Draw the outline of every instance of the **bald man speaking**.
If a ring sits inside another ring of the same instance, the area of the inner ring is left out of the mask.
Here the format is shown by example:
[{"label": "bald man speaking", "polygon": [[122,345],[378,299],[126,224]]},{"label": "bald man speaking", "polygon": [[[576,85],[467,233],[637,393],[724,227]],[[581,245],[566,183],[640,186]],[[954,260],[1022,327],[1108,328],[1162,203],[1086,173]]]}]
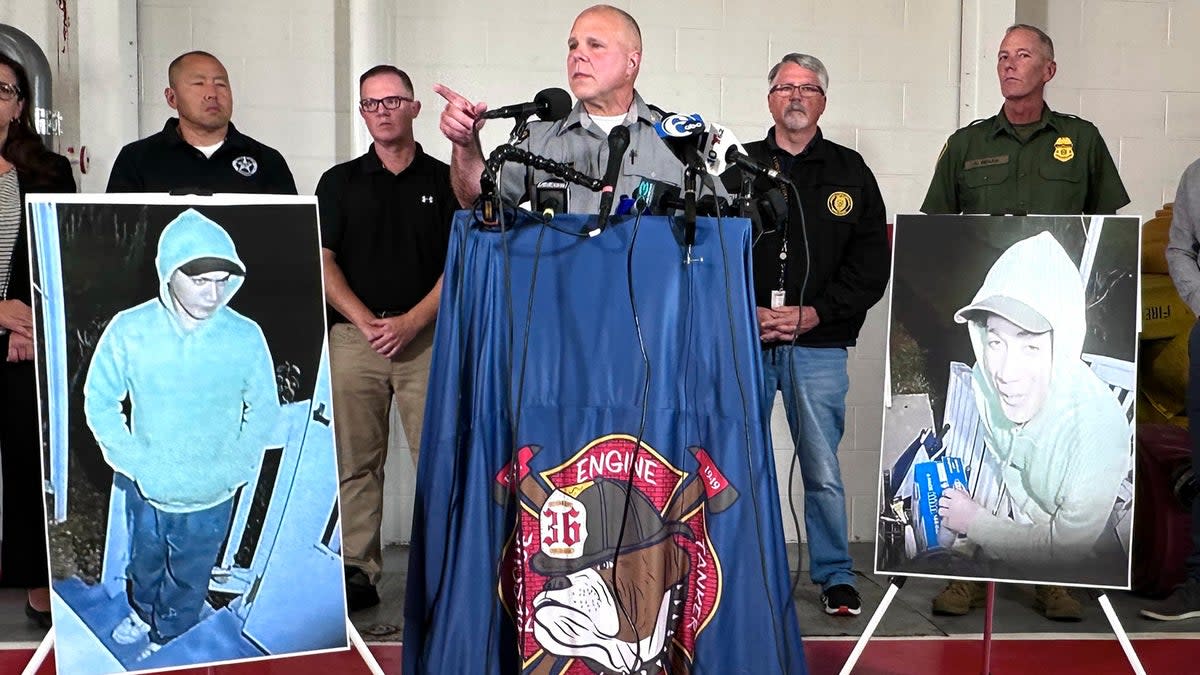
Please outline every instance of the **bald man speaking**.
[{"label": "bald man speaking", "polygon": [[[566,71],[571,91],[578,101],[568,116],[555,122],[534,121],[528,126],[529,135],[517,143],[518,147],[531,153],[567,165],[593,178],[606,174],[609,132],[619,125],[628,128],[630,141],[623,159],[615,193],[640,197],[651,206],[664,190],[682,185],[684,166],[658,136],[653,125],[664,117],[664,112],[644,102],[634,87],[642,61],[641,29],[631,15],[610,5],[597,5],[585,10],[576,18],[567,41]],[[487,104],[471,101],[440,83],[433,88],[448,101],[440,117],[440,129],[452,143],[451,174],[455,194],[464,207],[470,207],[481,194],[480,177],[485,165],[478,138]],[[526,185],[535,185],[551,176],[533,169],[532,182],[527,171],[506,170],[499,189],[505,201],[516,204],[526,199]],[[570,212],[598,213],[602,194],[571,184],[569,198]]]}]

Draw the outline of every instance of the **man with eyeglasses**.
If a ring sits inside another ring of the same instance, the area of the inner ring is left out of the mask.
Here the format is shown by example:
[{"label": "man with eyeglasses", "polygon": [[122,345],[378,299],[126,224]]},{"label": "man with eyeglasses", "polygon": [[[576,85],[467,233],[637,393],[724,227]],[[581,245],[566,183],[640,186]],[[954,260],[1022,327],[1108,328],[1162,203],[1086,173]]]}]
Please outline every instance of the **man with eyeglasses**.
[{"label": "man with eyeglasses", "polygon": [[216,57],[204,51],[190,51],[174,59],[167,70],[169,83],[164,93],[167,104],[178,113],[178,117],[169,119],[160,132],[126,145],[114,161],[106,192],[161,192],[298,194],[294,179],[283,157],[278,151],[239,132],[231,121],[233,102],[228,72]]},{"label": "man with eyeglasses", "polygon": [[[826,139],[817,124],[827,104],[828,72],[820,60],[807,54],[789,53],[769,71],[767,103],[775,123],[763,141],[745,144],[751,158],[774,168],[791,180],[799,194],[788,195],[787,222],[768,222],[754,246],[755,291],[764,369],[763,410],[770,417],[777,391],[781,393],[804,484],[806,530],[812,582],[821,585],[823,611],[834,616],[857,616],[862,609],[849,552],[847,513],[837,450],[844,431],[848,347],[854,345],[869,308],[879,300],[889,280],[890,266],[884,204],[875,178],[859,153]],[[730,192],[738,189],[742,176],[735,168],[722,176]],[[771,183],[760,177],[753,186],[757,194],[772,188]]]},{"label": "man with eyeglasses", "polygon": [[[997,73],[1004,102],[997,115],[976,121],[952,134],[940,153],[921,211],[928,214],[981,214],[1004,215],[1113,214],[1130,201],[1113,160],[1098,129],[1086,120],[1051,110],[1045,101],[1045,87],[1056,74],[1053,41],[1043,30],[1025,23],[1008,27],[997,56]],[[983,582],[954,580],[932,600],[934,614],[964,615],[986,603],[986,588]],[[1040,585],[1035,588],[1034,607],[1050,620],[1076,621],[1082,619],[1082,606],[1064,587]],[[953,307],[929,307],[911,320],[899,319],[918,340],[932,333],[931,340],[955,328],[944,319],[954,313]],[[972,273],[970,260],[948,259],[928,276],[928,285],[934,288]],[[895,307],[926,307],[922,291],[898,285],[894,291]]]},{"label": "man with eyeglasses", "polygon": [[219,224],[189,208],[163,228],[157,247],[158,296],[116,314],[104,329],[89,363],[84,388],[84,410],[88,426],[125,495],[124,521],[129,529],[128,598],[131,610],[110,633],[113,640],[147,657],[198,624],[205,610],[210,577],[229,532],[235,497],[241,487],[255,480],[266,447],[278,444],[279,400],[271,354],[260,326],[227,305],[246,280],[247,271],[229,234]]},{"label": "man with eyeglasses", "polygon": [[393,65],[378,65],[361,74],[359,111],[374,142],[364,155],[327,170],[318,183],[325,289],[329,305],[329,345],[333,398],[337,416],[336,439],[339,460],[343,555],[346,566],[347,600],[351,612],[379,604],[376,588],[381,572],[380,524],[383,505],[383,469],[386,458],[391,400],[395,398],[415,468],[417,464],[436,317],[452,216],[458,205],[451,187],[449,166],[425,154],[413,135],[413,121],[422,109],[408,75]]}]

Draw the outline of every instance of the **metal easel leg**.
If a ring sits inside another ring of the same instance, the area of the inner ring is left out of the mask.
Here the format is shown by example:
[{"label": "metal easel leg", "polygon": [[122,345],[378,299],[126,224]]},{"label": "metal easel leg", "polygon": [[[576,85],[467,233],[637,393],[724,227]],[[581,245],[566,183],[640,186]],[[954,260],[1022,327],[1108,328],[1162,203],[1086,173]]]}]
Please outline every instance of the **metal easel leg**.
[{"label": "metal easel leg", "polygon": [[985,611],[985,621],[983,651],[982,675],[990,675],[991,652],[993,629],[993,614],[995,599],[995,582],[989,581],[987,585]]},{"label": "metal easel leg", "polygon": [[1098,600],[1122,648],[1131,667],[1136,675],[1147,675],[1129,639],[1106,594],[1100,593]]},{"label": "metal easel leg", "polygon": [[358,652],[373,675],[384,675],[384,671],[366,645],[356,628],[347,616],[346,622],[348,634],[351,640],[354,649]]},{"label": "metal easel leg", "polygon": [[52,625],[23,670],[21,675],[34,675],[42,665],[53,647],[55,640],[55,633],[54,628]]},{"label": "metal easel leg", "polygon": [[840,675],[849,675],[860,657],[870,639],[894,598],[907,579],[907,577],[900,576],[889,578],[889,586],[879,605],[875,611],[840,672]]}]

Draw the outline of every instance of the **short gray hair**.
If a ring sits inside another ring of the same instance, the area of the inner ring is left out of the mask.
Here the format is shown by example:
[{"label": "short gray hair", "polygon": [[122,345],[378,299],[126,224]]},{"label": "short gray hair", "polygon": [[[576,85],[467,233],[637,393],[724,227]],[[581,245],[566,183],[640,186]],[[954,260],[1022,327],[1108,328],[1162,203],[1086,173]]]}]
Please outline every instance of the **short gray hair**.
[{"label": "short gray hair", "polygon": [[1016,30],[1024,30],[1033,33],[1041,44],[1045,48],[1048,60],[1053,61],[1055,57],[1054,45],[1052,39],[1041,29],[1029,24],[1018,23],[1007,28],[1005,32],[1005,36]]},{"label": "short gray hair", "polygon": [[817,74],[821,86],[823,90],[828,90],[829,75],[825,65],[817,58],[811,55],[793,52],[787,54],[781,58],[780,62],[773,66],[769,72],[768,77],[768,83],[772,83],[780,70],[785,63],[790,63],[811,71]]}]

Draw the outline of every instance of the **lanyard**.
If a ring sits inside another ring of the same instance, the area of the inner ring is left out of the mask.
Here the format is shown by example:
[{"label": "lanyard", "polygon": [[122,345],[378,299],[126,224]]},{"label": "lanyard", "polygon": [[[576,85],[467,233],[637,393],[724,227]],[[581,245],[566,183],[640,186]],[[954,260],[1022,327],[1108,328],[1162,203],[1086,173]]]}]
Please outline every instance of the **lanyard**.
[{"label": "lanyard", "polygon": [[[785,225],[780,234],[780,248],[778,256],[780,261],[778,280],[778,288],[781,292],[785,291],[786,272],[788,253],[788,229]],[[772,155],[772,162],[774,171],[781,172],[781,164],[778,155],[774,153]],[[786,200],[789,208],[791,203],[792,195],[785,193]]]}]

